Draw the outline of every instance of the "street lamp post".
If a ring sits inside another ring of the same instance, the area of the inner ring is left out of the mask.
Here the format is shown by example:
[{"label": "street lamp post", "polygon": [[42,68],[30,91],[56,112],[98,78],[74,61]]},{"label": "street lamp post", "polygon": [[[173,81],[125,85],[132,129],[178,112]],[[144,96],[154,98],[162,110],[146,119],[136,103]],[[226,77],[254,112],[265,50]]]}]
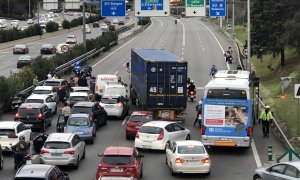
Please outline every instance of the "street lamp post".
[{"label": "street lamp post", "polygon": [[8,16],[9,18],[9,4],[10,0],[7,0],[8,8],[7,6],[8,10],[7,8]]},{"label": "street lamp post", "polygon": [[82,30],[83,34],[83,44],[84,52],[86,52],[86,26],[85,28],[86,24],[85,26],[86,22],[86,18],[85,9],[85,4],[84,2],[82,8],[83,6],[83,26]]},{"label": "street lamp post", "polygon": [[248,41],[247,42],[247,51],[248,49],[247,56],[247,63],[249,63],[250,65],[250,71],[251,73],[251,44],[250,40],[251,42],[250,37],[251,39],[250,32],[250,28],[251,30],[250,26],[251,22],[250,24],[250,0],[247,0],[247,33],[248,31],[247,37]]},{"label": "street lamp post", "polygon": [[31,16],[30,9],[30,0],[28,0],[29,5],[28,14],[28,18],[32,17]]}]

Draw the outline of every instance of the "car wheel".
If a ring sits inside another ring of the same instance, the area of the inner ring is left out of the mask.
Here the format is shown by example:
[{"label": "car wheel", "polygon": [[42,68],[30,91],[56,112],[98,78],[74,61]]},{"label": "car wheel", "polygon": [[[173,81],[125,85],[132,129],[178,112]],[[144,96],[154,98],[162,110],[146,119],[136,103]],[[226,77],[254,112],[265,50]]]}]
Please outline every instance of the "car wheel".
[{"label": "car wheel", "polygon": [[261,180],[262,178],[258,175],[254,175],[253,180]]},{"label": "car wheel", "polygon": [[86,156],[85,148],[83,154],[82,159],[85,159],[85,154]]},{"label": "car wheel", "polygon": [[186,140],[190,140],[191,138],[190,134],[189,133],[186,137]]},{"label": "car wheel", "polygon": [[79,156],[77,159],[77,161],[74,167],[76,168],[74,169],[78,169],[79,167],[79,162],[80,164],[79,160]]},{"label": "car wheel", "polygon": [[3,162],[4,164],[3,156],[2,154],[0,157],[0,171],[3,167]]}]

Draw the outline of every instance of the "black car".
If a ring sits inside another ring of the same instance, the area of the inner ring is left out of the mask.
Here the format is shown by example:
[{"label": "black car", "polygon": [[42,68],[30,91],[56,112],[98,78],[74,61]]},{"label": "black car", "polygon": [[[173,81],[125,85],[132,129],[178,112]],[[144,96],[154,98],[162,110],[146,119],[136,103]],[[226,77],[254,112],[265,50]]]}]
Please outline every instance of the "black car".
[{"label": "black car", "polygon": [[47,126],[51,126],[52,116],[51,109],[49,109],[47,105],[38,103],[24,103],[19,107],[18,111],[15,116],[15,121],[19,121],[25,124],[26,127],[31,127],[32,130],[45,131]]},{"label": "black car", "polygon": [[118,25],[125,25],[124,21],[123,20],[119,20]]},{"label": "black car", "polygon": [[27,55],[22,55],[24,56],[20,56],[17,62],[17,68],[21,68],[25,66],[30,66],[32,64],[33,60],[31,56]]},{"label": "black car", "polygon": [[96,102],[79,102],[75,104],[74,104],[71,110],[71,114],[90,114],[96,122],[96,123],[98,127],[101,125],[107,125],[107,114],[104,108],[100,106],[98,107],[101,109],[97,109],[96,106]]},{"label": "black car", "polygon": [[56,47],[54,45],[50,44],[43,44],[40,50],[40,53],[43,54],[52,54],[56,53]]},{"label": "black car", "polygon": [[115,25],[109,25],[109,31],[115,31]]},{"label": "black car", "polygon": [[69,180],[69,177],[67,173],[62,171],[56,166],[52,165],[40,164],[32,164],[28,165],[25,165],[20,168],[17,172],[14,178],[14,180],[21,180],[28,179],[35,180],[33,179],[44,180]]},{"label": "black car", "polygon": [[94,22],[93,24],[93,28],[99,28],[100,26],[99,22]]},{"label": "black car", "polygon": [[3,157],[1,144],[0,146],[0,171],[3,167]]}]

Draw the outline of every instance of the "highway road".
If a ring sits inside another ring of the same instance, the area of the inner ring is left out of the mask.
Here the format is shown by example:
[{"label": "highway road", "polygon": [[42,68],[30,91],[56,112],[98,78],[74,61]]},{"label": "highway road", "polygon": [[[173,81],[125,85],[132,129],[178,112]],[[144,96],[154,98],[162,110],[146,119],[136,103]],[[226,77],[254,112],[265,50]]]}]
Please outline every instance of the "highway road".
[{"label": "highway road", "polygon": [[[56,36],[51,37],[46,39],[44,39],[29,43],[26,44],[29,48],[29,55],[33,57],[40,55],[40,49],[43,44],[49,43],[55,45],[55,46],[60,43],[65,43],[66,40],[68,35],[75,35],[77,38],[77,43],[82,43],[83,40],[82,35],[82,29],[75,31]],[[18,58],[23,54],[13,54],[12,51],[13,48],[6,48],[8,49],[4,49],[0,50],[0,65],[1,63],[0,70],[0,76],[9,76],[11,71],[12,70],[17,68],[17,62]],[[94,38],[102,34],[102,32],[100,28],[93,28],[91,23],[90,25],[91,33],[86,35],[87,39]],[[136,22],[136,18],[133,17],[128,20],[125,21],[125,25],[129,25]],[[118,28],[118,24],[117,27],[115,28]]]},{"label": "highway road", "polygon": [[[126,62],[130,61],[130,52],[131,48],[141,48],[164,49],[169,51],[188,61],[188,65],[189,77],[194,80],[198,87],[203,87],[209,80],[209,71],[212,64],[216,65],[218,69],[236,69],[236,62],[229,66],[225,62],[223,55],[224,49],[231,45],[231,41],[224,36],[219,31],[209,24],[197,18],[188,18],[180,19],[177,25],[174,24],[174,18],[169,17],[165,18],[152,18],[152,23],[148,29],[138,36],[119,46],[115,47],[110,51],[90,63],[93,67],[93,74],[113,73],[121,77],[125,82],[129,84],[129,75],[124,67]],[[162,151],[141,151],[145,155],[144,159],[143,178],[145,180],[205,179],[214,180],[251,180],[254,169],[261,163],[264,163],[266,154],[264,149],[268,143],[276,143],[277,150],[281,152],[285,149],[276,140],[273,136],[273,133],[269,139],[262,139],[260,129],[257,125],[256,130],[255,140],[259,145],[258,149],[262,152],[257,152],[255,144],[249,149],[231,148],[207,148],[212,160],[212,171],[210,176],[202,175],[183,175],[171,176],[170,170],[165,163],[165,153]],[[95,144],[91,145],[87,145],[86,154],[86,159],[82,161],[78,170],[62,167],[63,170],[68,172],[71,180],[94,180],[99,159],[96,154],[102,153],[107,146],[134,146],[134,140],[126,140],[125,133],[124,120],[110,119],[107,126],[99,129],[97,133]],[[197,103],[188,101],[185,127],[191,130],[192,139],[197,140],[201,140],[201,135],[198,128],[193,127],[193,122],[196,115],[195,107]],[[5,156],[5,160],[4,169],[0,171],[1,180],[5,180],[12,179],[15,172],[13,169],[13,158]],[[3,116],[2,120],[13,120],[13,114]],[[197,90],[197,100],[203,95],[201,90]],[[55,127],[53,126],[46,131],[50,133],[55,131]],[[134,106],[130,106],[130,111],[138,110]],[[52,119],[55,121],[56,117]]]}]

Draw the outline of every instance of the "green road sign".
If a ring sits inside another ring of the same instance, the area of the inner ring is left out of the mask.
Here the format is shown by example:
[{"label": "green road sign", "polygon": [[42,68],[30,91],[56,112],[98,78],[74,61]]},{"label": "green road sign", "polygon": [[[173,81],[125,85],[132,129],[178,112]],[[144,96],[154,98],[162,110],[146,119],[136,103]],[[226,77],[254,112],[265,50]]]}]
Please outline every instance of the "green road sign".
[{"label": "green road sign", "polygon": [[188,6],[186,7],[204,7],[205,6],[204,1],[205,0],[185,0],[187,1],[186,5]]}]

